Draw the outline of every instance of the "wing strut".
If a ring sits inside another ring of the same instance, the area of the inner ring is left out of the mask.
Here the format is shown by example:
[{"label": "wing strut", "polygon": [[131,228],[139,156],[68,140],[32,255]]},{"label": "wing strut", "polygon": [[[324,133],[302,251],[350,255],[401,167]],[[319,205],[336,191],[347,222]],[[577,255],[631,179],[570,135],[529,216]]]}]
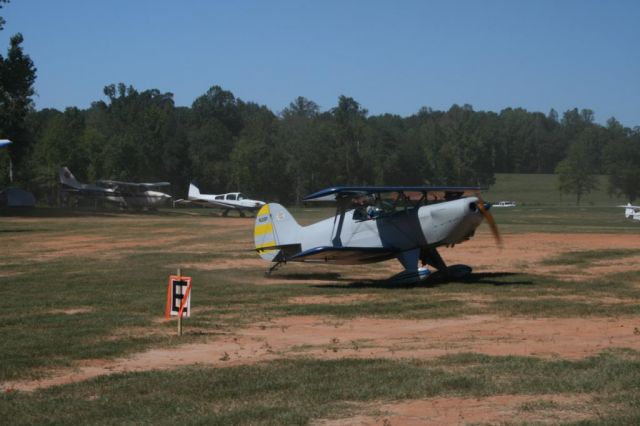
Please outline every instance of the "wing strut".
[{"label": "wing strut", "polygon": [[346,197],[339,197],[337,201],[336,215],[334,219],[334,230],[336,220],[339,216],[337,229],[335,231],[335,235],[332,242],[335,247],[342,247],[343,245],[341,239],[341,232],[343,227],[345,216],[347,206],[350,204],[350,198]]}]

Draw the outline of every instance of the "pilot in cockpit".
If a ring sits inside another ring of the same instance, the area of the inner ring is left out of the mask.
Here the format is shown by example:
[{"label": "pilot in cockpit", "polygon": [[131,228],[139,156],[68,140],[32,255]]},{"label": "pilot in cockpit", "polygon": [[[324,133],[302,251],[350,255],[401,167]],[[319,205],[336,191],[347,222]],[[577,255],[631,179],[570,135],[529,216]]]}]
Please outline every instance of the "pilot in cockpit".
[{"label": "pilot in cockpit", "polygon": [[360,221],[375,219],[381,216],[382,212],[380,208],[376,206],[376,201],[375,197],[371,196],[361,196],[353,199],[353,203],[356,207],[353,214],[353,219]]}]

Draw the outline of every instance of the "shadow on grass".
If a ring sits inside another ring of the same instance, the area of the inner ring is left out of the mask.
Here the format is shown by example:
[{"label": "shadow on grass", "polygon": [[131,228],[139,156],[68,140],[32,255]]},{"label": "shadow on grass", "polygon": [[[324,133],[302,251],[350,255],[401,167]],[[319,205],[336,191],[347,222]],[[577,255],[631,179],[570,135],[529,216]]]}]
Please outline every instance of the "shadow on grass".
[{"label": "shadow on grass", "polygon": [[[17,229],[0,229],[0,233],[23,233],[36,231],[36,229],[31,229],[19,228]],[[38,229],[39,232],[42,232],[42,229]]]},{"label": "shadow on grass", "polygon": [[288,280],[308,280],[331,281],[352,281],[348,279],[342,278],[340,273],[332,272],[328,272],[324,273],[296,273],[277,275],[272,276],[277,279]]},{"label": "shadow on grass", "polygon": [[[436,272],[423,281],[419,282],[398,284],[387,279],[383,280],[367,280],[351,282],[345,285],[335,284],[324,284],[312,285],[312,287],[321,288],[338,288],[342,289],[347,288],[374,288],[397,289],[403,289],[424,287],[426,288],[439,286],[454,283],[486,285],[501,286],[524,286],[533,285],[532,281],[523,279],[513,280],[507,279],[521,276],[520,274],[509,272],[497,272],[473,273],[462,279],[453,279],[441,273]],[[317,275],[332,275],[330,274],[296,274],[298,280],[303,279],[323,279],[321,278],[311,278]],[[351,281],[344,279],[340,279],[338,274],[332,274],[338,277],[334,279],[326,278],[324,279],[335,281]]]}]

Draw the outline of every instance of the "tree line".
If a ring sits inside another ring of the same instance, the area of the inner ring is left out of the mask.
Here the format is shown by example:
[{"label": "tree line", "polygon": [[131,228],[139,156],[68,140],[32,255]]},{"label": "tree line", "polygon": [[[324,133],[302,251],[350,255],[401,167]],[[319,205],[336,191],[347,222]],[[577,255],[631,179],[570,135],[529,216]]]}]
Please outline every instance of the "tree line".
[{"label": "tree line", "polygon": [[[575,194],[578,200],[595,186],[595,174],[609,174],[611,191],[636,200],[640,183],[640,129],[625,128],[612,117],[605,126],[595,123],[593,111],[575,109],[564,112],[561,117],[553,110],[546,114],[511,107],[498,112],[476,111],[469,105],[453,105],[447,112],[424,108],[408,117],[386,114],[372,116],[353,98],[341,95],[335,107],[323,113],[315,102],[300,96],[278,114],[261,105],[244,101],[218,86],[213,86],[189,107],[176,107],[171,93],[163,93],[155,89],[142,91],[123,84],[105,86],[106,100],[95,101],[88,110],[71,107],[61,111],[53,109],[28,110],[13,149],[16,154],[15,176],[23,186],[40,194],[56,190],[59,166],[67,165],[80,180],[111,179],[138,181],[167,180],[173,184],[174,195],[183,196],[190,181],[196,181],[205,191],[222,192],[240,190],[257,197],[289,203],[299,202],[304,195],[322,188],[341,184],[360,185],[492,185],[495,173],[559,173],[559,189]],[[2,173],[3,185],[7,184],[7,173]]]},{"label": "tree line", "polygon": [[0,138],[11,138],[15,143],[0,152],[0,187],[9,186],[9,163],[13,164],[15,184],[49,198],[58,188],[58,168],[67,165],[80,180],[112,179],[135,181],[171,181],[174,196],[185,197],[189,181],[196,181],[205,192],[241,191],[256,198],[298,204],[304,195],[332,185],[492,185],[495,173],[559,173],[559,190],[576,195],[577,202],[596,186],[595,174],[609,174],[609,190],[633,201],[640,195],[640,127],[627,128],[611,117],[604,126],[595,122],[593,110],[568,109],[561,116],[553,109],[547,114],[510,107],[499,112],[475,111],[471,105],[454,105],[444,112],[425,107],[407,117],[390,114],[371,115],[356,99],[340,95],[334,107],[322,112],[317,102],[297,96],[284,110],[276,113],[265,106],[235,97],[233,93],[215,84],[188,107],[175,106],[172,94],[153,89],[140,91],[123,83],[104,86],[104,99],[94,101],[88,109],[75,108],[34,110],[33,100],[36,69],[30,57],[23,52],[21,34],[12,37],[6,57],[0,55]]}]

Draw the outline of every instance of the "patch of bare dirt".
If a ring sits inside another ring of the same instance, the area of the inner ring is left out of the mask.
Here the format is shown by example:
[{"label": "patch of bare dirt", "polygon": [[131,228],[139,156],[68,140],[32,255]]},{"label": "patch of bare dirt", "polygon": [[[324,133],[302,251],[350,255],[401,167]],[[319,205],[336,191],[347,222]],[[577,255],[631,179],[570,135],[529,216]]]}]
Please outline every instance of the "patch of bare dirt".
[{"label": "patch of bare dirt", "polygon": [[572,359],[585,357],[608,349],[629,348],[640,351],[640,321],[636,318],[573,318],[569,319],[549,318],[503,318],[491,315],[435,320],[403,320],[358,318],[350,320],[331,321],[321,317],[286,317],[245,328],[234,333],[212,338],[208,343],[190,344],[175,348],[149,350],[127,358],[82,365],[74,369],[54,372],[52,376],[41,380],[3,383],[0,388],[30,391],[39,388],[86,380],[100,375],[157,369],[169,369],[181,366],[198,364],[216,366],[248,364],[281,358],[310,357],[325,359],[354,358],[425,359],[464,352],[476,352],[491,355],[514,355]]},{"label": "patch of bare dirt", "polygon": [[480,398],[434,398],[376,405],[368,405],[366,411],[380,413],[375,415],[359,415],[339,420],[321,420],[314,423],[322,426],[365,425],[455,425],[484,423],[495,424],[509,423],[516,419],[520,422],[529,422],[539,424],[554,424],[562,422],[587,420],[597,415],[594,407],[587,404],[588,397],[582,396],[548,395],[528,396],[496,396]]},{"label": "patch of bare dirt", "polygon": [[489,272],[509,271],[523,273],[551,275],[567,279],[587,279],[599,274],[628,271],[640,270],[640,257],[636,256],[620,259],[613,259],[582,266],[577,271],[574,264],[568,267],[564,265],[545,265],[544,261],[566,252],[617,249],[640,249],[640,239],[637,235],[615,234],[551,234],[543,233],[509,234],[503,236],[504,249],[497,248],[488,234],[480,233],[477,237],[466,243],[450,248],[441,248],[440,253],[448,264],[462,263],[472,265],[476,271]]},{"label": "patch of bare dirt", "polygon": [[87,307],[78,307],[76,308],[56,309],[48,311],[49,313],[53,314],[57,314],[74,315],[93,312],[94,310],[93,308]]}]

